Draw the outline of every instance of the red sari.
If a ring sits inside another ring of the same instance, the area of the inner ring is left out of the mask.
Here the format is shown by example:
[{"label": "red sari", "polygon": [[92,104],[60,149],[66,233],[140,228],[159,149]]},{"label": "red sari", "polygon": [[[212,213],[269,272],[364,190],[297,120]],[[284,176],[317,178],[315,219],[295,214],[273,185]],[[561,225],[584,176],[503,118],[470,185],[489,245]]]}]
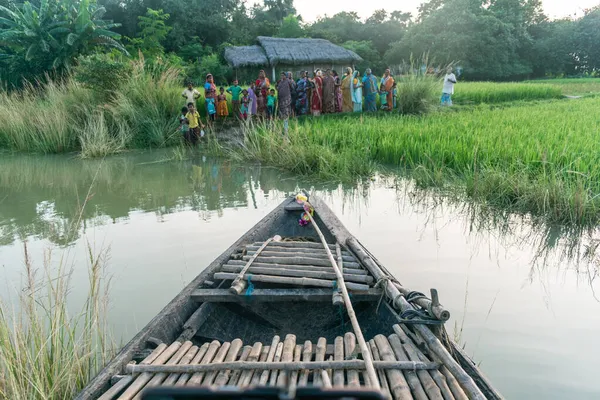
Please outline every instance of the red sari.
[{"label": "red sari", "polygon": [[312,89],[311,104],[311,110],[314,115],[320,115],[322,107],[323,89],[323,81],[321,77],[318,76],[314,78],[314,88]]}]

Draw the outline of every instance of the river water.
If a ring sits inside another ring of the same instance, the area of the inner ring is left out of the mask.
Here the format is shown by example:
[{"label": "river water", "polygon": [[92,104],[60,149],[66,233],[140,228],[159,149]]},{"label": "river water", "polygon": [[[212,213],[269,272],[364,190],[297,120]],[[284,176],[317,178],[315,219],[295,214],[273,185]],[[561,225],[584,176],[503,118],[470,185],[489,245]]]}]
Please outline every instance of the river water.
[{"label": "river water", "polygon": [[300,188],[309,189],[324,198],[341,220],[406,287],[425,292],[434,286],[440,293],[441,301],[453,314],[446,328],[477,362],[500,391],[509,399],[542,398],[547,399],[600,398],[600,381],[597,377],[596,360],[600,359],[600,304],[598,300],[597,263],[591,253],[594,248],[593,233],[569,232],[565,229],[537,226],[526,217],[507,215],[432,195],[395,176],[380,176],[357,185],[316,184],[261,166],[237,166],[225,161],[200,157],[185,161],[172,161],[169,151],[129,153],[104,160],[83,160],[67,156],[0,156],[0,292],[4,301],[14,302],[24,281],[24,242],[33,264],[43,272],[41,266],[51,253],[50,266],[60,261],[72,269],[71,304],[82,303],[88,287],[88,249],[105,255],[105,274],[110,277],[110,326],[118,340],[127,340],[147,323],[180,290],[229,245],[290,194],[296,193]]}]

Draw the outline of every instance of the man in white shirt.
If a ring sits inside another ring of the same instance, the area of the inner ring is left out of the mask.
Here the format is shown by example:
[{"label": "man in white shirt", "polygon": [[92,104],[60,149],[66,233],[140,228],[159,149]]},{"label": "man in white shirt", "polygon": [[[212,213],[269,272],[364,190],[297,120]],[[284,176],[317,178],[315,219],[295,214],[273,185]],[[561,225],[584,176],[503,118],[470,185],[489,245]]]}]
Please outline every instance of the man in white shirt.
[{"label": "man in white shirt", "polygon": [[194,106],[196,103],[196,98],[197,100],[200,96],[200,92],[196,89],[194,88],[192,83],[190,81],[187,88],[183,90],[182,95],[182,97],[186,98],[186,105],[190,103],[194,103]]},{"label": "man in white shirt", "polygon": [[457,82],[455,74],[452,72],[452,68],[448,66],[447,73],[444,78],[442,95],[441,100],[442,105],[452,106],[452,102],[451,97],[454,92],[454,86]]}]

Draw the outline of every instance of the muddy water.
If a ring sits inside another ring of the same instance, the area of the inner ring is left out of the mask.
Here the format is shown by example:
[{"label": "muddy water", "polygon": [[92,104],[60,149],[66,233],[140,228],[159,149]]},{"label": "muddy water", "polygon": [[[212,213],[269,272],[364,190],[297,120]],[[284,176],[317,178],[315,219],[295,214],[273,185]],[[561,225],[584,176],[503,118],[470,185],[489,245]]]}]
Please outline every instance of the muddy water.
[{"label": "muddy water", "polygon": [[422,291],[436,287],[453,316],[447,328],[507,398],[582,399],[600,397],[600,382],[596,376],[596,360],[600,359],[600,304],[595,294],[600,288],[595,278],[597,269],[594,259],[585,253],[594,245],[585,235],[580,243],[581,234],[534,226],[526,218],[507,216],[465,204],[444,201],[420,191],[401,179],[380,176],[367,183],[345,186],[315,185],[272,169],[255,166],[236,166],[227,162],[201,158],[184,161],[170,161],[170,151],[129,154],[100,161],[85,161],[68,157],[0,156],[0,292],[4,301],[14,301],[24,278],[24,244],[40,275],[45,258],[48,264],[72,270],[72,289],[70,303],[74,308],[83,301],[88,283],[86,251],[105,255],[105,274],[111,277],[109,321],[117,340],[126,340],[144,325],[203,268],[289,194],[301,188],[312,189],[327,201],[346,226],[408,287]]}]

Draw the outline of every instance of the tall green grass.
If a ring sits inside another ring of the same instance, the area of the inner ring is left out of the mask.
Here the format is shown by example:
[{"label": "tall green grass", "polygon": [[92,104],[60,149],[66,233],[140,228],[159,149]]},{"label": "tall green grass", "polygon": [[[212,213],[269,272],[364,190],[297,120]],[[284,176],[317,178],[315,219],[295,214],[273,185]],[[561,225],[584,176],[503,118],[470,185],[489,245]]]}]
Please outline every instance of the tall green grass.
[{"label": "tall green grass", "polygon": [[560,87],[549,84],[517,83],[515,82],[508,83],[486,82],[459,82],[455,88],[455,93],[452,98],[455,103],[462,104],[500,103],[504,102],[537,100],[559,98],[563,95]]},{"label": "tall green grass", "polygon": [[[600,120],[597,116],[600,100],[592,98],[575,101],[555,101],[496,109],[481,106],[468,111],[431,113],[425,116],[347,117],[330,120],[323,118],[306,120],[291,131],[289,143],[279,137],[280,133],[260,129],[247,137],[247,144],[240,157],[253,158],[300,173],[337,176],[340,180],[362,170],[371,171],[373,162],[403,167],[423,186],[436,186],[459,191],[473,198],[501,208],[541,216],[549,221],[594,224],[600,220],[600,143],[596,136],[600,129]],[[305,161],[329,155],[333,160],[326,162],[309,162]],[[339,168],[345,164],[352,168]]]},{"label": "tall green grass", "polygon": [[102,266],[105,254],[94,254],[90,249],[89,290],[86,302],[78,313],[72,314],[67,307],[68,294],[71,288],[70,271],[62,266],[54,270],[50,265],[50,254],[45,255],[43,267],[40,271],[36,269],[25,244],[24,248],[25,284],[21,289],[18,304],[12,308],[0,298],[0,398],[13,400],[72,399],[104,365],[114,351],[106,325],[106,288],[102,279]]},{"label": "tall green grass", "polygon": [[600,78],[562,78],[558,79],[549,79],[526,81],[528,83],[539,85],[544,85],[548,84],[556,86],[560,88],[563,95],[576,96],[590,96],[600,94]]}]

